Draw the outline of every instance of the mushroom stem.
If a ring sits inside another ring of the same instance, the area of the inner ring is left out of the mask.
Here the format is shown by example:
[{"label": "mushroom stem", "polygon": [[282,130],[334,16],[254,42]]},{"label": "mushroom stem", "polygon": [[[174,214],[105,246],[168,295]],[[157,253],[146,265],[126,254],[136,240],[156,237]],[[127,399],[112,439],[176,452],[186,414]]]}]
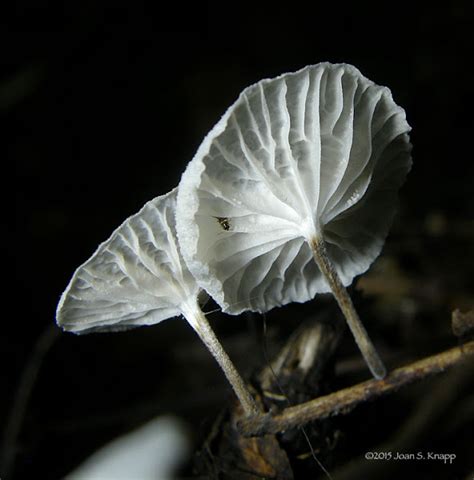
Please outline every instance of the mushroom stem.
[{"label": "mushroom stem", "polygon": [[348,325],[363,356],[373,376],[377,379],[381,379],[385,377],[386,373],[386,369],[375,348],[353,305],[351,298],[341,281],[331,261],[328,256],[326,246],[323,238],[319,237],[313,237],[309,242],[316,263],[326,279],[335,298],[346,319]]},{"label": "mushroom stem", "polygon": [[247,416],[255,415],[260,413],[254,400],[240,375],[220,343],[202,311],[197,304],[183,308],[183,314],[218,363],[232,387],[241,404],[244,411]]}]

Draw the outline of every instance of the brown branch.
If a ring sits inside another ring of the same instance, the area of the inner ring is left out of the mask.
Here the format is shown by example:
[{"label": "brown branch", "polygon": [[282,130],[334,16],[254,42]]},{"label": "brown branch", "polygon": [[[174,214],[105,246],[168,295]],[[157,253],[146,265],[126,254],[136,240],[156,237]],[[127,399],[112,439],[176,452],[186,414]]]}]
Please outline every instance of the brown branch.
[{"label": "brown branch", "polygon": [[[409,453],[415,450],[425,442],[427,438],[435,432],[439,435],[440,430],[446,423],[447,416],[449,427],[453,426],[453,419],[454,413],[459,411],[458,401],[466,386],[470,384],[474,371],[472,362],[464,368],[456,368],[451,375],[442,376],[421,395],[410,414],[406,416],[402,424],[391,437],[371,448],[370,451],[383,452],[404,452]],[[401,462],[397,461],[389,462],[371,462],[366,459],[364,454],[350,460],[345,464],[336,466],[330,473],[334,480],[357,480],[363,478],[364,480],[379,479],[385,477],[396,478],[400,477],[397,473],[402,466]]]},{"label": "brown branch", "polygon": [[242,419],[239,426],[243,434],[247,436],[259,436],[267,434],[275,434],[293,428],[300,427],[308,422],[321,419],[340,414],[347,413],[361,403],[395,391],[402,387],[444,371],[470,356],[474,355],[474,340],[463,345],[423,359],[393,371],[383,380],[372,379],[367,381],[283,410],[280,414],[274,416],[270,414]]}]

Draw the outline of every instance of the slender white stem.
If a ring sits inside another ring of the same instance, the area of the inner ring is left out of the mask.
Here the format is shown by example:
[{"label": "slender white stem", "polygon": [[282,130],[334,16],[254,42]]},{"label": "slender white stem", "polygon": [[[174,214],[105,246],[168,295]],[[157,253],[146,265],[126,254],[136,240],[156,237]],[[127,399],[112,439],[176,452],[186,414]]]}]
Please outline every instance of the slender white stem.
[{"label": "slender white stem", "polygon": [[375,348],[353,305],[352,301],[341,281],[331,261],[328,256],[325,244],[324,239],[320,237],[313,237],[309,243],[313,253],[314,259],[327,281],[336,300],[346,319],[348,325],[363,356],[371,372],[376,379],[381,379],[385,377],[386,373],[386,369]]},{"label": "slender white stem", "polygon": [[186,305],[183,309],[183,313],[185,317],[194,329],[210,352],[218,363],[232,387],[239,400],[246,415],[254,415],[260,413],[254,400],[240,375],[220,343],[202,311],[197,304],[195,305]]}]

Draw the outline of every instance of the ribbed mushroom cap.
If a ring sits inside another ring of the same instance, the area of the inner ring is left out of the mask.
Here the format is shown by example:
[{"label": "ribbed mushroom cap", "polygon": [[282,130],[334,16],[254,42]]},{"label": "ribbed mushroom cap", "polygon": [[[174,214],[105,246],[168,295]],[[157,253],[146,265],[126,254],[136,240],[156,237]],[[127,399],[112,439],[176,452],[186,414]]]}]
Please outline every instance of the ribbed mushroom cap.
[{"label": "ribbed mushroom cap", "polygon": [[169,193],[151,200],[136,214],[127,219],[111,236],[108,240],[100,245],[94,255],[76,270],[68,286],[62,295],[57,310],[57,322],[63,329],[78,333],[94,330],[119,330],[141,325],[151,325],[172,317],[182,314],[182,305],[191,299],[195,301],[200,290],[180,255],[175,230],[175,211],[177,188]]},{"label": "ribbed mushroom cap", "polygon": [[322,63],[271,79],[263,80],[245,89],[207,136],[183,175],[179,188],[177,206],[177,231],[182,253],[189,268],[198,281],[226,312],[236,314],[248,309],[262,312],[290,302],[305,302],[321,292],[329,292],[328,284],[315,263],[308,241],[317,236],[324,237],[329,255],[343,284],[348,286],[355,276],[364,273],[380,252],[396,209],[397,192],[411,166],[409,130],[404,110],[394,103],[390,90],[376,85],[351,65]]}]

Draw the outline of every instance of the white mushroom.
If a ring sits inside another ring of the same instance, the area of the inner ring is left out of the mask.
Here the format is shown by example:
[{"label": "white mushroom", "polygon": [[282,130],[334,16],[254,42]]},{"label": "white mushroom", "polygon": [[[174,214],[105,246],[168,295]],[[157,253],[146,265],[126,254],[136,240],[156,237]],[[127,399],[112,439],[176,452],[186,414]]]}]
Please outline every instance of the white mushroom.
[{"label": "white mushroom", "polygon": [[57,323],[66,330],[78,333],[102,330],[120,330],[141,325],[152,325],[172,317],[183,315],[200,337],[224,371],[247,414],[256,413],[256,406],[243,381],[216,337],[198,303],[200,289],[185,264],[179,251],[175,228],[175,211],[177,188],[172,191],[149,202],[138,213],[125,221],[106,242],[102,243],[92,257],[76,270],[57,307]]},{"label": "white mushroom", "polygon": [[74,470],[65,477],[66,480],[129,480],[133,479],[152,480],[163,480],[175,478],[176,470],[182,465],[189,453],[190,447],[190,440],[184,424],[179,419],[168,416],[162,416],[154,419],[133,431],[127,433],[113,440],[95,452]]},{"label": "white mushroom", "polygon": [[395,210],[397,191],[411,166],[409,129],[403,109],[395,104],[389,89],[375,85],[351,65],[322,63],[272,79],[261,81],[245,89],[207,136],[183,175],[179,188],[177,208],[177,233],[184,259],[198,282],[219,304],[225,312],[236,314],[246,310],[261,312],[292,302],[306,302],[319,293],[332,291],[339,304],[374,377],[383,378],[385,369],[354,309],[352,302],[344,287],[350,285],[354,277],[366,271],[380,252]]}]

